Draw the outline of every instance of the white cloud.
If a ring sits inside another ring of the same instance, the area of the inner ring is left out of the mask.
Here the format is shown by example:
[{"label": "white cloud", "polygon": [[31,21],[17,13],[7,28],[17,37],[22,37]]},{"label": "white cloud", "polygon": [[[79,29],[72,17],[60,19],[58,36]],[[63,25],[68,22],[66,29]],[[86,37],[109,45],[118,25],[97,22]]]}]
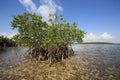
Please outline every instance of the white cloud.
[{"label": "white cloud", "polygon": [[96,35],[92,33],[91,33],[85,37],[87,38],[85,39],[92,40],[90,41],[95,40],[96,40]]},{"label": "white cloud", "polygon": [[32,0],[19,0],[20,3],[24,5],[29,12],[35,13],[36,9],[37,9],[35,4],[34,4]]},{"label": "white cloud", "polygon": [[0,33],[0,37],[2,35],[8,38],[12,38],[13,36],[17,34],[18,33],[14,33],[13,31],[13,33],[1,32]]},{"label": "white cloud", "polygon": [[100,38],[104,39],[108,40],[106,39],[111,39],[113,37],[111,35],[106,32],[104,32],[101,36],[100,34]]},{"label": "white cloud", "polygon": [[48,19],[49,14],[54,14],[58,11],[62,11],[64,9],[53,0],[40,0],[40,4],[41,3],[37,9],[37,7],[33,1],[31,0],[19,0],[19,2],[25,6],[27,10],[28,11],[32,13],[41,14],[39,15],[43,16],[44,19]]},{"label": "white cloud", "polygon": [[117,37],[110,36],[112,35],[106,32],[105,32],[99,35],[93,34],[95,33],[90,33],[84,37],[86,38],[82,39],[85,41],[83,42],[120,42],[120,39]]}]

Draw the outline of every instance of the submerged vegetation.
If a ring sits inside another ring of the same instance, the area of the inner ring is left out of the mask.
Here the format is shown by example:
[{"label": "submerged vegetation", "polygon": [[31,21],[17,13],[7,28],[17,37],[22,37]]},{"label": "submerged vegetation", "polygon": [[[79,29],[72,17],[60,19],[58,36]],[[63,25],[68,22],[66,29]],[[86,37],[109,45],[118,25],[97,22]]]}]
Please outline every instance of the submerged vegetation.
[{"label": "submerged vegetation", "polygon": [[[2,74],[0,74],[1,77],[0,78],[2,80],[118,80],[120,79],[119,74],[120,71],[119,66],[117,68],[113,66],[105,67],[100,66],[93,63],[90,60],[86,59],[80,58],[76,61],[75,62],[74,58],[69,58],[65,60],[62,61],[64,62],[59,62],[54,64],[50,66],[46,65],[48,62],[44,61],[46,62],[41,62],[34,60],[30,60],[32,59],[28,60],[28,59],[21,62],[20,66],[17,67],[9,70],[4,71]],[[40,66],[39,64],[40,62]]]},{"label": "submerged vegetation", "polygon": [[76,43],[81,43],[84,36],[85,32],[77,28],[77,24],[75,23],[71,24],[64,20],[62,16],[58,16],[50,13],[48,21],[43,21],[41,16],[36,15],[36,14],[25,13],[22,15],[18,15],[13,17],[13,22],[12,20],[11,25],[13,29],[17,29],[19,33],[16,35],[14,37],[15,42],[20,45],[27,46],[30,48],[26,51],[25,55],[29,56],[38,60],[49,60],[50,62],[51,63],[55,61],[58,61],[63,60],[63,59],[73,55],[74,54],[72,49],[70,45],[70,44],[78,42]]}]

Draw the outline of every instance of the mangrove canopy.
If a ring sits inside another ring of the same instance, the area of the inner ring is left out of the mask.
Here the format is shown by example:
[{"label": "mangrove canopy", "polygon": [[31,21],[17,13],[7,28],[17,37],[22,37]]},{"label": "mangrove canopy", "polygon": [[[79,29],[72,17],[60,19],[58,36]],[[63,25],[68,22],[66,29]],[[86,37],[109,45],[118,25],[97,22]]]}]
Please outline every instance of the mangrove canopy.
[{"label": "mangrove canopy", "polygon": [[51,62],[63,60],[63,59],[68,57],[72,55],[73,55],[73,53],[71,49],[69,49],[70,44],[74,43],[78,43],[82,42],[82,40],[84,36],[85,32],[77,28],[77,24],[75,22],[72,24],[69,23],[65,20],[64,20],[62,16],[58,16],[54,14],[50,14],[49,17],[48,21],[44,21],[41,16],[35,14],[27,13],[23,13],[25,14],[14,16],[13,17],[13,22],[12,20],[11,25],[13,29],[17,29],[19,33],[16,35],[15,35],[14,39],[15,39],[17,43],[23,46],[28,46],[29,48],[25,54],[37,59],[38,60],[49,60],[51,64]]}]

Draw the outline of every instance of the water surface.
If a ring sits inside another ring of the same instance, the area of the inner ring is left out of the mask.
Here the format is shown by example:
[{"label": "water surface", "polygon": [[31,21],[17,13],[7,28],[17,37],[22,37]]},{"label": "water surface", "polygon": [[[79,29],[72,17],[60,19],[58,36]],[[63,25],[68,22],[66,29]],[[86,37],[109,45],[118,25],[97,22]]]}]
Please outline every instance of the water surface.
[{"label": "water surface", "polygon": [[[51,66],[53,67],[48,67],[46,64],[37,62],[32,60],[33,61],[28,61],[23,64],[22,64],[17,68],[13,70],[10,73],[14,74],[9,76],[13,77],[9,79],[21,79],[25,78],[27,79],[31,78],[43,80],[46,79],[46,80],[51,79],[51,80],[53,79],[76,80],[90,80],[88,79],[95,80],[119,80],[120,78],[120,45],[104,44],[72,44],[72,47],[74,51],[75,55],[70,60],[68,59],[64,61],[66,63],[59,63],[59,62],[53,65]],[[24,58],[24,56],[23,55],[28,48],[22,47],[15,47],[13,48],[7,48],[3,49],[0,53],[0,62],[4,63],[2,64],[7,64],[11,65],[23,60]],[[0,65],[0,69],[1,67],[5,67],[7,66]],[[2,76],[4,76],[3,73]],[[4,78],[5,77],[1,78],[4,79]],[[22,77],[21,75],[22,73]],[[8,72],[7,73],[8,75]],[[30,77],[27,77],[28,76]]]},{"label": "water surface", "polygon": [[9,48],[4,48],[0,50],[0,66],[2,66],[4,68],[9,68],[9,66],[17,65],[18,63],[19,62],[23,60],[24,59],[24,55],[25,51],[29,48],[23,47],[7,47]]},{"label": "water surface", "polygon": [[84,58],[85,59],[90,59],[88,60],[94,63],[94,64],[98,64],[104,66],[110,66],[108,65],[113,66],[120,66],[120,45],[116,45],[106,44],[73,44],[73,49],[76,55],[75,58],[80,57]]}]

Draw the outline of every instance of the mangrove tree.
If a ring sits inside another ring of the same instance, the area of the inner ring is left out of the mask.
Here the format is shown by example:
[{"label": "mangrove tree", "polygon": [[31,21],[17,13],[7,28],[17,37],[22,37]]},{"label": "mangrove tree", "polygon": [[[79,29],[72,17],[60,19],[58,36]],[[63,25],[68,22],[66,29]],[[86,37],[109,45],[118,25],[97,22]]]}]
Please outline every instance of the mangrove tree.
[{"label": "mangrove tree", "polygon": [[68,57],[73,55],[73,52],[71,47],[69,46],[73,43],[78,43],[82,42],[82,40],[84,36],[85,32],[77,28],[77,24],[75,22],[71,24],[66,21],[62,16],[58,16],[54,14],[50,14],[49,17],[48,21],[44,21],[41,16],[34,14],[29,13],[25,13],[21,15],[20,14],[16,16],[13,16],[13,22],[12,20],[11,25],[13,29],[17,29],[19,33],[15,36],[16,42],[18,42],[18,44],[20,44],[24,46],[28,46],[30,48],[26,51],[25,55],[29,56],[38,60],[48,60],[51,62],[49,63],[56,61],[60,61]]}]

